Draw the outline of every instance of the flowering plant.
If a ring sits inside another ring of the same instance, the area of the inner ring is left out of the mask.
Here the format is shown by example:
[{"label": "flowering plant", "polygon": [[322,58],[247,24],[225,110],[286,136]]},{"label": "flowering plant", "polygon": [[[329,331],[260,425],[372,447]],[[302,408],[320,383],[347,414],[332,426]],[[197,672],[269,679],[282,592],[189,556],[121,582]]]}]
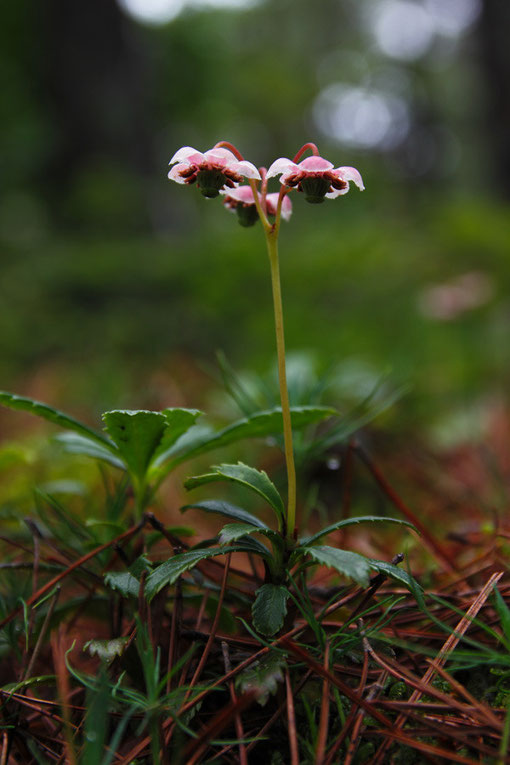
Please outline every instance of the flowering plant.
[{"label": "flowering plant", "polygon": [[[252,513],[227,502],[213,499],[187,505],[184,510],[192,507],[228,518],[231,522],[223,527],[214,544],[202,542],[155,566],[146,561],[126,574],[109,573],[104,580],[108,586],[133,595],[141,587],[140,576],[144,579],[143,592],[150,599],[205,559],[234,552],[242,552],[261,557],[264,565],[265,581],[257,590],[252,610],[254,628],[261,634],[271,637],[283,627],[289,597],[306,591],[306,574],[311,565],[327,565],[366,588],[372,570],[379,576],[394,578],[420,597],[419,587],[409,575],[393,563],[369,559],[357,553],[317,543],[333,531],[352,524],[384,522],[413,526],[409,522],[391,518],[368,516],[340,520],[311,535],[299,536],[296,516],[297,504],[293,431],[338,415],[334,409],[322,406],[290,406],[287,379],[278,244],[281,220],[289,220],[292,213],[291,193],[297,189],[313,205],[346,194],[351,181],[363,190],[362,175],[353,167],[335,167],[321,156],[313,143],[304,144],[292,160],[280,157],[266,171],[245,160],[233,145],[223,141],[204,153],[188,146],[180,148],[171,159],[168,177],[179,184],[196,185],[204,196],[210,198],[221,196],[227,209],[237,213],[240,224],[248,227],[260,220],[265,237],[271,275],[279,382],[280,407],[253,413],[218,432],[205,431],[194,424],[201,413],[196,409],[169,408],[159,412],[140,410],[113,410],[103,414],[104,434],[45,404],[6,392],[0,392],[0,403],[13,409],[29,411],[67,429],[60,439],[68,451],[101,460],[125,471],[129,477],[139,518],[164,529],[148,511],[159,485],[177,465],[196,456],[247,437],[278,436],[282,433],[287,477],[286,501],[266,473],[242,463],[216,465],[206,474],[189,478],[184,485],[189,489],[219,481],[229,481],[253,492],[271,508],[276,519],[273,527]],[[268,193],[268,179],[280,175],[280,191]],[[313,155],[301,160],[302,155],[309,150]]]},{"label": "flowering plant", "polygon": [[[254,626],[263,634],[272,635],[282,627],[290,594],[289,586],[313,563],[329,566],[364,586],[368,584],[371,568],[404,582],[411,588],[416,587],[411,579],[395,565],[372,560],[353,552],[315,544],[334,530],[353,523],[382,521],[396,523],[407,523],[395,519],[371,517],[342,520],[327,527],[315,535],[299,538],[296,520],[296,473],[293,443],[293,429],[305,414],[308,422],[331,416],[332,410],[294,411],[290,405],[287,381],[283,314],[279,265],[278,242],[281,220],[289,220],[293,210],[289,195],[294,189],[304,194],[306,201],[315,204],[347,194],[351,180],[360,190],[364,189],[361,173],[353,167],[337,167],[320,156],[316,144],[306,143],[291,160],[283,157],[275,160],[267,170],[247,162],[233,144],[222,141],[203,154],[187,147],[178,150],[170,160],[169,180],[192,183],[195,179],[203,186],[202,172],[214,173],[215,194],[200,190],[207,196],[223,195],[226,209],[237,213],[240,224],[246,228],[261,220],[270,264],[281,406],[278,412],[282,429],[287,477],[287,498],[285,503],[276,487],[266,474],[242,463],[216,466],[207,474],[190,478],[185,485],[189,489],[215,481],[227,480],[251,489],[270,505],[276,516],[277,528],[272,528],[241,508],[222,502],[211,500],[187,506],[222,515],[236,521],[225,525],[219,536],[220,547],[183,553],[164,564],[148,578],[147,589],[153,594],[204,558],[228,552],[244,551],[262,556],[266,572],[266,582],[259,588],[253,607]],[[280,174],[280,191],[268,194],[268,180]],[[263,535],[270,543],[272,549],[254,539],[253,534]],[[248,185],[237,185],[233,172],[247,179]],[[299,161],[308,150],[312,155]],[[175,164],[184,158],[185,163]]]}]

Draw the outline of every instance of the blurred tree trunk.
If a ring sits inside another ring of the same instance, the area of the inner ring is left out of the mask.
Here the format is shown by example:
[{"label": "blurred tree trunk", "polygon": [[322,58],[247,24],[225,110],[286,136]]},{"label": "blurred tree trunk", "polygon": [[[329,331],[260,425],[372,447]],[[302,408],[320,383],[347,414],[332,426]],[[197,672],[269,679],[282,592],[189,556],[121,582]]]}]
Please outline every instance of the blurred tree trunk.
[{"label": "blurred tree trunk", "polygon": [[152,131],[146,115],[150,115],[147,62],[142,46],[138,45],[135,26],[127,19],[114,0],[46,0],[35,4],[38,77],[41,96],[50,112],[54,134],[45,183],[59,195],[72,185],[74,177],[94,158],[110,158],[128,171],[141,176],[149,176],[154,166]]},{"label": "blurred tree trunk", "polygon": [[485,94],[488,122],[488,142],[492,149],[495,165],[497,184],[506,197],[510,197],[510,46],[509,42],[510,22],[510,0],[483,0],[482,12],[479,29],[482,59],[486,75]]}]

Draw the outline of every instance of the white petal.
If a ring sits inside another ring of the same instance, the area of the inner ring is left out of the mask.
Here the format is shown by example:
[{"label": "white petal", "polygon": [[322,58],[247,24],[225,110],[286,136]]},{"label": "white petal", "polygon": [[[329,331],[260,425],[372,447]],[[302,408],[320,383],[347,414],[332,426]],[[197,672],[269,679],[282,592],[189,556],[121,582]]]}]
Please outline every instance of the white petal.
[{"label": "white petal", "polygon": [[347,185],[345,188],[341,189],[334,189],[333,191],[326,194],[325,197],[329,199],[333,199],[345,194],[348,193],[349,189],[349,184],[347,181]]},{"label": "white petal", "polygon": [[180,175],[180,171],[185,170],[189,170],[189,165],[187,162],[174,165],[168,174],[168,178],[180,184],[186,183],[186,178],[184,178]]},{"label": "white petal", "polygon": [[203,157],[204,155],[200,152],[193,148],[188,146],[180,148],[173,156],[169,163],[170,165],[177,162],[181,162],[188,159],[191,155],[197,154]]},{"label": "white petal", "polygon": [[230,198],[243,204],[254,204],[255,202],[253,192],[250,186],[244,185],[229,189],[224,189],[220,190],[220,194],[224,195],[226,198]]},{"label": "white petal", "polygon": [[349,182],[349,181],[353,181],[357,187],[361,190],[365,189],[361,175],[356,168],[347,166],[343,166],[335,169],[334,173],[342,180]]},{"label": "white petal", "polygon": [[273,177],[282,173],[287,173],[299,167],[288,158],[281,157],[274,161],[269,168],[267,174],[267,178]]},{"label": "white petal", "polygon": [[289,220],[292,214],[292,204],[291,200],[287,194],[283,200],[282,205],[282,209],[281,213],[282,217],[285,221]]},{"label": "white petal", "polygon": [[[276,215],[278,201],[279,197],[279,193],[277,192],[275,193],[267,194],[266,201],[268,213],[271,215]],[[286,194],[283,199],[281,211],[281,215],[283,219],[287,221],[290,219],[292,212],[292,204],[290,198]]]},{"label": "white petal", "polygon": [[234,172],[236,172],[245,177],[250,179],[261,180],[261,177],[255,165],[250,162],[246,161],[236,162],[234,163],[229,163],[229,168]]},{"label": "white petal", "polygon": [[[211,161],[216,158],[220,158],[222,160],[226,160],[228,164],[238,161],[234,154],[229,150],[223,147],[218,147],[206,151],[204,155],[207,161]],[[221,163],[224,164],[224,162]]]}]

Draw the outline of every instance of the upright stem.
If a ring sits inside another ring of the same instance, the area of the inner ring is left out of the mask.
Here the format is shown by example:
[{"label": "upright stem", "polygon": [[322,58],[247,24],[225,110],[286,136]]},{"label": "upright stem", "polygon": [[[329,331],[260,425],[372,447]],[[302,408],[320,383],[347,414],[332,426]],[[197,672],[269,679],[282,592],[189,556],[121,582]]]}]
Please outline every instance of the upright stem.
[{"label": "upright stem", "polygon": [[292,438],[292,430],[290,408],[286,374],[285,349],[283,317],[278,254],[278,229],[266,230],[266,239],[270,263],[277,348],[279,385],[283,420],[284,445],[288,484],[288,498],[286,528],[287,539],[292,539],[295,527],[296,505],[296,478]]}]

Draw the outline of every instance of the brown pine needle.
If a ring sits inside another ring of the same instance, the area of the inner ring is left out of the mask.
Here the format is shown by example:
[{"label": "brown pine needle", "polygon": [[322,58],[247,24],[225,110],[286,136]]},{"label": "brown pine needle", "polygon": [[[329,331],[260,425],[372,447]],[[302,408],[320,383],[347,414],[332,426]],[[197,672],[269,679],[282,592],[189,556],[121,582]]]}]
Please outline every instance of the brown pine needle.
[{"label": "brown pine needle", "polygon": [[[315,761],[315,765],[322,765],[324,764],[328,733],[330,696],[330,687],[328,678],[324,678],[322,692],[320,718]],[[325,669],[329,669],[329,643],[326,642],[324,657],[324,665]]]},{"label": "brown pine needle", "polygon": [[291,759],[291,765],[299,765],[299,751],[297,735],[295,713],[293,692],[288,667],[285,672],[286,694],[289,747]]}]

